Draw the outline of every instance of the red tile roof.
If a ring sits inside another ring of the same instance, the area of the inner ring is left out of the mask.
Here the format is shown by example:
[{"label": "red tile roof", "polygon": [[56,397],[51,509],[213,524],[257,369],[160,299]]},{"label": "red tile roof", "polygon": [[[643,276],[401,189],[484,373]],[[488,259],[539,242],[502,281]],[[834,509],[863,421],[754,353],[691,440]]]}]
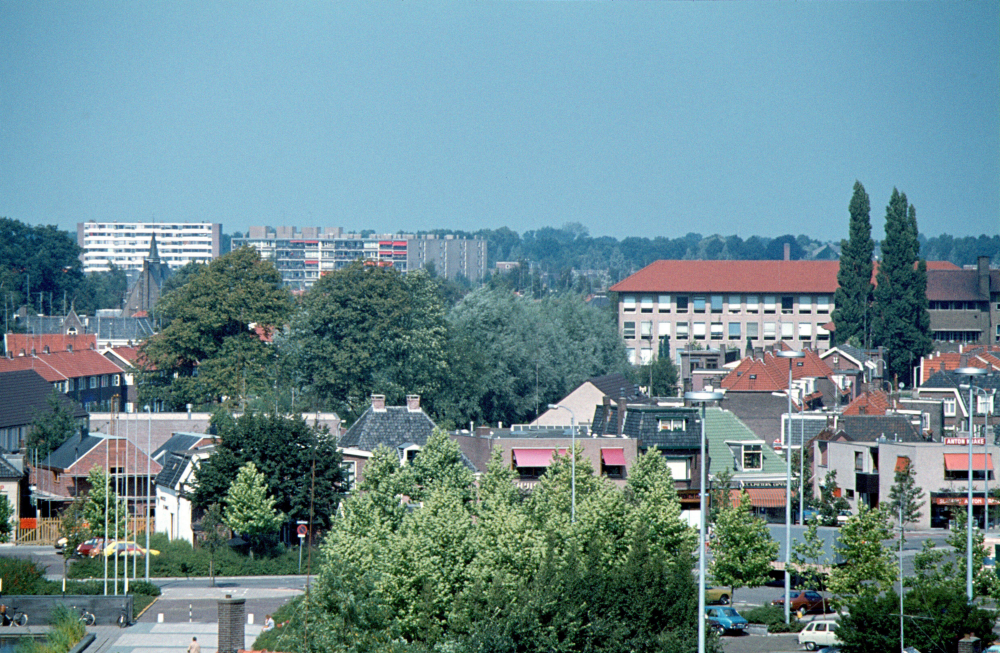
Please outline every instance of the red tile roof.
[{"label": "red tile roof", "polygon": [[837,288],[837,274],[840,264],[836,261],[715,261],[661,260],[653,263],[610,288],[614,292],[655,292],[782,293],[833,293]]},{"label": "red tile roof", "polygon": [[876,390],[875,391],[862,393],[844,409],[843,415],[885,415],[889,406],[889,397],[884,391]]},{"label": "red tile roof", "polygon": [[926,381],[934,374],[939,371],[950,371],[966,366],[992,370],[1000,370],[1000,359],[997,355],[999,349],[992,346],[986,347],[970,348],[962,352],[944,352],[933,354],[922,359],[920,364],[921,376],[921,384]]},{"label": "red tile roof", "polygon": [[67,379],[106,374],[116,374],[123,373],[122,369],[94,350],[87,349],[82,351],[64,352],[9,358],[0,358],[0,372],[14,371],[28,369],[33,369],[49,382],[55,382]]},{"label": "red tile roof", "polygon": [[[788,360],[792,361],[792,374],[793,380],[804,378],[827,378],[834,372],[814,351],[804,350],[805,357],[800,359],[781,359],[771,352],[766,352],[762,359],[745,358],[735,368],[720,381],[720,386],[726,390],[738,392],[775,392],[786,391],[788,387]],[[784,342],[781,349],[789,349]]]},{"label": "red tile roof", "polygon": [[72,350],[77,351],[96,348],[96,334],[86,334],[70,335],[54,334],[36,335],[7,333],[5,337],[7,351],[15,356],[30,355],[32,348],[39,353],[44,352],[46,347],[51,352]]}]

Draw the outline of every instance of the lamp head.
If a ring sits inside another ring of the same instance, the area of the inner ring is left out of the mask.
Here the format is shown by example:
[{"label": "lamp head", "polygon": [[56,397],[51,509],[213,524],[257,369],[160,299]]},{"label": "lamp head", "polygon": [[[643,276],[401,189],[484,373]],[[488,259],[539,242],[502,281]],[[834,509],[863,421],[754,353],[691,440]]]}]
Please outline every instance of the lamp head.
[{"label": "lamp head", "polygon": [[970,367],[962,367],[954,370],[955,373],[960,375],[967,376],[976,376],[985,375],[988,373],[986,369],[982,368]]},{"label": "lamp head", "polygon": [[777,352],[776,351],[775,356],[783,358],[802,358],[806,355],[801,351],[787,350],[781,350]]},{"label": "lamp head", "polygon": [[685,400],[696,402],[705,402],[721,400],[724,396],[724,394],[720,392],[702,391],[693,391],[691,392],[685,392],[684,396]]}]

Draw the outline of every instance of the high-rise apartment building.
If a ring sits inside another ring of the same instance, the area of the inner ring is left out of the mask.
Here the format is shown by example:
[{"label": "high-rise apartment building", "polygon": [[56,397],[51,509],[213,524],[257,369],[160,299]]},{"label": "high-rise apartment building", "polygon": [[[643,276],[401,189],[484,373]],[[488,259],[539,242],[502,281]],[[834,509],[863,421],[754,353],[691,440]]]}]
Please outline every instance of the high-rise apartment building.
[{"label": "high-rise apartment building", "polygon": [[250,246],[258,250],[262,257],[272,260],[287,285],[294,289],[308,288],[325,273],[342,268],[359,259],[372,265],[391,266],[403,272],[419,269],[432,264],[436,273],[449,279],[464,276],[473,281],[479,281],[486,274],[487,258],[486,240],[468,239],[451,236],[418,236],[410,234],[368,235],[346,233],[340,228],[306,227],[278,227],[256,226],[250,228],[246,237],[232,239],[232,247]]},{"label": "high-rise apartment building", "polygon": [[84,273],[108,270],[111,263],[127,271],[138,271],[142,269],[144,259],[150,251],[154,233],[160,259],[172,269],[177,269],[191,262],[207,263],[220,255],[221,224],[205,222],[148,223],[144,222],[84,222],[77,225],[78,244],[84,250],[82,256]]}]

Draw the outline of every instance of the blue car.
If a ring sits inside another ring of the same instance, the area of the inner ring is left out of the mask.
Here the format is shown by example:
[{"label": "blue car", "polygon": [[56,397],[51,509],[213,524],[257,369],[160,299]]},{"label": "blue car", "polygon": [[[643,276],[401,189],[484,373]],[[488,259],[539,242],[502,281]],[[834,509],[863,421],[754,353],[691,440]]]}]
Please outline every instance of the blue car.
[{"label": "blue car", "polygon": [[710,607],[706,608],[706,617],[712,630],[721,635],[728,632],[741,632],[746,629],[748,622],[746,619],[739,615],[737,611],[731,607],[725,606],[721,607]]}]

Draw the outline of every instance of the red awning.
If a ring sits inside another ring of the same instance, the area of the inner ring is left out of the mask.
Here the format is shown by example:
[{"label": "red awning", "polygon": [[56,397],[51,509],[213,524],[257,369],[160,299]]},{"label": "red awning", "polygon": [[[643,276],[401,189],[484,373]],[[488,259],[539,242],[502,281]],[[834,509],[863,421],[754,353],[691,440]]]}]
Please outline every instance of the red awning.
[{"label": "red awning", "polygon": [[[950,471],[957,471],[968,470],[969,466],[969,458],[967,453],[952,453],[944,455],[945,470]],[[992,458],[992,454],[972,454],[972,465],[974,471],[982,471],[987,468],[994,469]]]},{"label": "red awning", "polygon": [[910,459],[905,456],[898,456],[895,467],[895,472],[905,472],[908,468],[910,463]]},{"label": "red awning", "polygon": [[555,449],[514,449],[513,454],[516,467],[548,467],[555,452]]},{"label": "red awning", "polygon": [[625,466],[626,464],[624,454],[624,450],[621,448],[602,448],[601,451],[603,464],[606,466]]},{"label": "red awning", "polygon": [[[750,500],[752,507],[765,508],[783,507],[785,504],[785,488],[744,488]],[[733,505],[737,505],[740,500],[740,490],[731,490],[730,494]]]}]

